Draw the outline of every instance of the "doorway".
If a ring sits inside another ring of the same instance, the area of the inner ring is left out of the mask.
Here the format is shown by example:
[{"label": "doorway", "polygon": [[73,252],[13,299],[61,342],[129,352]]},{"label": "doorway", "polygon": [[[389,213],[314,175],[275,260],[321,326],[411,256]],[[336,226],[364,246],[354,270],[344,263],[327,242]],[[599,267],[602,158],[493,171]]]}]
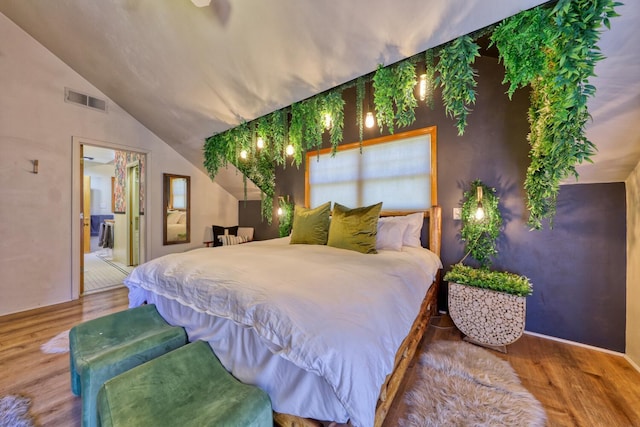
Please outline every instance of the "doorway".
[{"label": "doorway", "polygon": [[82,227],[80,247],[80,296],[123,286],[123,280],[140,262],[143,245],[141,241],[141,226],[140,215],[144,205],[141,201],[141,184],[145,181],[142,177],[145,154],[89,144],[81,142],[79,147],[81,184],[80,194]]}]

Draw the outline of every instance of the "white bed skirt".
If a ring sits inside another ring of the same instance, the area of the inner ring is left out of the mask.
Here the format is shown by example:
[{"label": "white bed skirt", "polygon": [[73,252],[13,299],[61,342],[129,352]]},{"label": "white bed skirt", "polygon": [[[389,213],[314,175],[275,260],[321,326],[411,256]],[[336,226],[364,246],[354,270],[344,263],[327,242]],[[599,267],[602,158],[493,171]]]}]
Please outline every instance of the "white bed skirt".
[{"label": "white bed skirt", "polygon": [[347,423],[349,415],[328,383],[318,375],[304,370],[269,350],[253,329],[240,326],[232,321],[196,311],[179,303],[140,288],[129,290],[130,307],[134,307],[146,302],[156,305],[159,312],[170,324],[184,326],[190,341],[204,340],[208,342],[224,367],[243,383],[255,385],[269,394],[274,411],[319,420]]}]

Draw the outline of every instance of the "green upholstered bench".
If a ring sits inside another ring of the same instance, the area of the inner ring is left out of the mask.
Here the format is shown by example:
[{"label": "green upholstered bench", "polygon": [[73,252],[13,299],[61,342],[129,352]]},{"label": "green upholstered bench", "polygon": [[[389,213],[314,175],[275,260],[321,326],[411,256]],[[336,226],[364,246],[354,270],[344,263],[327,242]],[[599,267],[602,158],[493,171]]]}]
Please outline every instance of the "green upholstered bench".
[{"label": "green upholstered bench", "polygon": [[186,344],[187,336],[183,328],[169,325],[158,313],[155,305],[144,305],[139,307],[112,314],[85,322],[73,327],[69,332],[70,355],[71,389],[74,394],[82,397],[82,427],[97,427],[96,399],[99,389],[105,381],[125,371]]},{"label": "green upholstered bench", "polygon": [[134,368],[105,382],[98,395],[98,410],[101,427],[171,426],[184,427],[225,426],[260,427],[273,427],[272,409],[268,395],[257,387],[241,383],[225,370],[207,343],[203,341],[196,341]]}]

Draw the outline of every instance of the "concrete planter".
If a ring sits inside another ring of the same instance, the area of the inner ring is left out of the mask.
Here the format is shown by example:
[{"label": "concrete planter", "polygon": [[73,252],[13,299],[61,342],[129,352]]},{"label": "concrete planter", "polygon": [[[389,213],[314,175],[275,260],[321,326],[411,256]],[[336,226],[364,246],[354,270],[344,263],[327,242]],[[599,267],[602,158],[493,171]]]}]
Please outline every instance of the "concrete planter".
[{"label": "concrete planter", "polygon": [[522,335],[525,325],[526,303],[526,297],[513,295],[495,291],[449,282],[449,290],[448,303],[450,316],[458,329],[466,336],[465,340],[501,351],[506,353],[506,346],[516,341]]}]

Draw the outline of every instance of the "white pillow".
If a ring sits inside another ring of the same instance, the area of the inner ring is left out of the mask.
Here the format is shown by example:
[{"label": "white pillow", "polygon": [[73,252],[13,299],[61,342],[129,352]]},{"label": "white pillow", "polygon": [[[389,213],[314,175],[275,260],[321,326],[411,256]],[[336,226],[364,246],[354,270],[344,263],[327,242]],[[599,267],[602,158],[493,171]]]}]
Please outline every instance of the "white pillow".
[{"label": "white pillow", "polygon": [[379,250],[386,250],[401,251],[403,244],[403,237],[408,224],[406,221],[385,221],[385,218],[380,218],[377,226],[376,249]]},{"label": "white pillow", "polygon": [[424,220],[424,215],[422,212],[419,212],[404,216],[383,217],[378,221],[384,223],[389,222],[402,223],[406,225],[403,236],[402,243],[403,246],[416,247],[422,247],[420,238]]},{"label": "white pillow", "polygon": [[418,213],[411,214],[404,217],[406,220],[408,225],[405,231],[403,239],[403,246],[416,247],[422,247],[421,240],[421,233],[424,222],[424,212],[416,212]]},{"label": "white pillow", "polygon": [[177,224],[186,224],[186,219],[187,215],[186,212],[181,212],[179,218],[177,222]]}]

